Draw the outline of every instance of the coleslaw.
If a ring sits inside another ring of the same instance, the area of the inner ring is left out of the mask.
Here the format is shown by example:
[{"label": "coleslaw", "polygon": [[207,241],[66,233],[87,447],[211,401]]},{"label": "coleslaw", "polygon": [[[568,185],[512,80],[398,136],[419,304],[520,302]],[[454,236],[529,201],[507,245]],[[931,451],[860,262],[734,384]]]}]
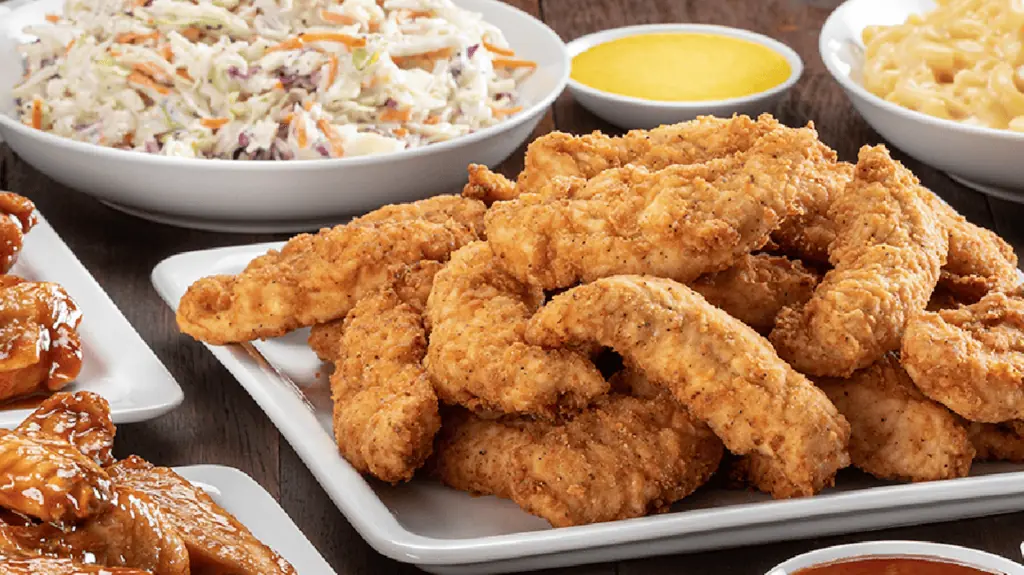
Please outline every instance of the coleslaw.
[{"label": "coleslaw", "polygon": [[537,65],[517,57],[497,27],[446,0],[122,0],[67,0],[63,16],[47,15],[48,23],[25,29],[39,40],[19,47],[25,63],[25,77],[13,90],[20,118],[27,125],[82,142],[169,156],[250,160],[280,160],[333,158],[385,153],[440,142],[491,126],[521,111],[517,88]]}]

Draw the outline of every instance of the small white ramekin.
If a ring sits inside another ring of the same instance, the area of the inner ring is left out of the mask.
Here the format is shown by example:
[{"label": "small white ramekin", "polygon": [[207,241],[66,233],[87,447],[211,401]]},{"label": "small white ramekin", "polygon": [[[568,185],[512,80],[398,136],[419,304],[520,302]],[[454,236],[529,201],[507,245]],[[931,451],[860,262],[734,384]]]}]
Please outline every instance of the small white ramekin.
[{"label": "small white ramekin", "polygon": [[876,541],[828,547],[800,555],[788,560],[769,571],[766,575],[793,575],[802,569],[847,560],[877,557],[914,557],[958,563],[981,570],[1007,575],[1024,575],[1024,567],[1005,558],[973,549],[951,545],[912,541]]}]

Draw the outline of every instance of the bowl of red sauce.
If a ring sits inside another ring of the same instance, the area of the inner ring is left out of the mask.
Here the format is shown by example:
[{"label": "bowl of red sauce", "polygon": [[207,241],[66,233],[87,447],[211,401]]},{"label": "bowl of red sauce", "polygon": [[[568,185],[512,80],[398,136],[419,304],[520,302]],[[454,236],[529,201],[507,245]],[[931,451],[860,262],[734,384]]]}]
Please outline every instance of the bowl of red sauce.
[{"label": "bowl of red sauce", "polygon": [[959,546],[911,541],[879,541],[829,547],[797,556],[773,568],[765,575],[1024,575],[1024,566],[999,556]]}]

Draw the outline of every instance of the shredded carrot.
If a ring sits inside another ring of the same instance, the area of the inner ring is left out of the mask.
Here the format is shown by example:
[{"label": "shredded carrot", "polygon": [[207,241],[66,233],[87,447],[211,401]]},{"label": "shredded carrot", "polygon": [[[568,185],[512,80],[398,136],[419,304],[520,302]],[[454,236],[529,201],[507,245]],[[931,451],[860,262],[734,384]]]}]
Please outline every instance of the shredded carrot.
[{"label": "shredded carrot", "polygon": [[70,53],[70,52],[76,41],[76,39],[73,39],[66,45],[65,50],[65,56]]},{"label": "shredded carrot", "polygon": [[381,26],[380,22],[376,20],[369,21],[368,29],[371,33],[375,33],[379,32]]},{"label": "shredded carrot", "polygon": [[290,125],[294,119],[295,116],[293,112],[289,112],[282,118],[282,122]]},{"label": "shredded carrot", "polygon": [[401,128],[397,128],[393,130],[393,134],[396,136],[401,137],[405,137],[408,133],[407,129]]},{"label": "shredded carrot", "polygon": [[126,133],[122,139],[121,146],[124,147],[133,147],[134,143],[133,133]]},{"label": "shredded carrot", "polygon": [[159,82],[166,83],[170,82],[170,79],[165,72],[154,65],[149,63],[137,63],[132,65],[133,70],[154,79]]},{"label": "shredded carrot", "polygon": [[511,57],[515,56],[515,52],[509,49],[496,46],[486,41],[482,42],[484,48],[493,53],[503,56]]},{"label": "shredded carrot", "polygon": [[164,44],[160,50],[162,57],[170,63],[173,63],[174,56],[170,44]]},{"label": "shredded carrot", "polygon": [[492,61],[493,67],[516,68],[536,68],[537,66],[536,62],[528,60],[516,59],[496,58]]},{"label": "shredded carrot", "polygon": [[411,115],[411,109],[400,110],[388,108],[381,114],[380,119],[385,122],[405,122],[409,120]]},{"label": "shredded carrot", "polygon": [[492,113],[496,116],[500,116],[511,115],[522,111],[522,106],[517,106],[512,108],[496,108],[492,107]]},{"label": "shredded carrot", "polygon": [[334,157],[340,157],[344,155],[343,145],[340,137],[332,125],[324,119],[322,118],[317,121],[317,125],[327,138],[331,145],[332,155]]},{"label": "shredded carrot", "polygon": [[111,55],[112,56],[116,58],[120,57],[123,53],[121,51],[115,48],[112,47],[108,49]]},{"label": "shredded carrot", "polygon": [[147,2],[147,0],[133,0],[132,5],[137,8],[142,7],[144,7]]},{"label": "shredded carrot", "polygon": [[392,59],[395,64],[401,67],[411,65],[425,66],[436,60],[451,58],[453,51],[451,48],[444,48],[419,54],[404,56],[393,56]]},{"label": "shredded carrot", "polygon": [[296,128],[296,137],[297,143],[300,148],[306,148],[308,141],[306,128],[305,121],[299,119],[298,124]]},{"label": "shredded carrot", "polygon": [[285,89],[284,85],[281,81],[277,81],[274,86],[275,91],[276,90],[282,91]]},{"label": "shredded carrot", "polygon": [[432,125],[440,122],[440,117],[438,116],[428,116],[428,117],[424,122],[424,124]]},{"label": "shredded carrot", "polygon": [[313,104],[314,104],[312,100],[308,100],[303,103],[303,109],[307,111],[307,112],[312,110]]},{"label": "shredded carrot", "polygon": [[122,44],[140,44],[150,40],[157,40],[160,36],[159,32],[151,32],[153,33],[145,34],[127,33],[119,34],[115,39],[116,42]]},{"label": "shredded carrot", "polygon": [[287,40],[268,49],[268,52],[284,50],[297,50],[303,48],[306,43],[317,42],[334,42],[343,44],[350,48],[365,46],[366,42],[365,38],[358,38],[346,34],[331,32],[322,32],[320,33],[305,33]]},{"label": "shredded carrot", "polygon": [[376,3],[378,6],[383,8],[385,1],[386,0],[376,0]]},{"label": "shredded carrot", "polygon": [[189,27],[178,31],[181,35],[191,42],[197,42],[203,31],[196,27]]},{"label": "shredded carrot", "polygon": [[359,23],[356,19],[349,16],[324,9],[322,9],[319,14],[321,19],[332,24],[347,25],[351,25]]},{"label": "shredded carrot", "polygon": [[43,102],[38,96],[33,99],[31,126],[36,129],[42,129],[43,109]]},{"label": "shredded carrot", "polygon": [[45,17],[46,21],[50,22],[51,23],[55,23],[59,22],[60,18],[60,16],[56,14],[46,14]]},{"label": "shredded carrot", "polygon": [[230,122],[229,118],[218,117],[220,118],[204,118],[200,120],[200,124],[212,130],[216,130],[220,128]]},{"label": "shredded carrot", "polygon": [[372,76],[369,80],[365,80],[361,82],[361,87],[364,89],[368,89],[374,87],[378,84],[380,80],[379,76]]},{"label": "shredded carrot", "polygon": [[269,48],[267,51],[271,52],[289,50],[296,50],[302,48],[303,44],[301,37],[298,36],[287,40]]},{"label": "shredded carrot", "polygon": [[132,72],[127,79],[130,84],[136,84],[150,89],[162,95],[170,94],[170,91],[167,87],[157,84],[153,79],[138,72]]},{"label": "shredded carrot", "polygon": [[176,74],[183,79],[187,81],[193,81],[193,79],[185,68],[179,68],[176,70]]},{"label": "shredded carrot", "polygon": [[339,66],[339,60],[335,55],[331,54],[328,57],[328,71],[327,86],[329,87],[333,85],[337,77]]},{"label": "shredded carrot", "polygon": [[433,17],[434,14],[433,11],[408,11],[407,16],[410,19],[424,18],[428,18]]}]

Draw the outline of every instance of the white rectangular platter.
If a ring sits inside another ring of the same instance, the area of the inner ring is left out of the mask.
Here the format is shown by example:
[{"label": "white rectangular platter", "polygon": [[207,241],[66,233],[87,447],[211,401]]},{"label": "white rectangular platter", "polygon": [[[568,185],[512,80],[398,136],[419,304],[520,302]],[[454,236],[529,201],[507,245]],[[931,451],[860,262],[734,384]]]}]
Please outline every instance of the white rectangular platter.
[{"label": "white rectangular platter", "polygon": [[175,468],[176,472],[208,493],[214,501],[240,521],[261,541],[276,551],[295,567],[298,575],[332,575],[336,574],[276,501],[256,482],[243,472],[233,468],[213,465],[197,465]]},{"label": "white rectangular platter", "polygon": [[[83,365],[77,380],[63,390],[71,392],[85,390],[99,394],[108,400],[114,422],[118,424],[136,422],[154,418],[169,411],[181,403],[184,394],[178,384],[104,291],[47,222],[40,216],[39,223],[25,237],[23,251],[10,273],[35,281],[55,282],[63,286],[81,310],[83,318],[79,330],[82,343]],[[23,409],[0,409],[0,427],[14,427],[32,411],[27,407]]]},{"label": "white rectangular platter", "polygon": [[[976,464],[972,477],[932,483],[912,484],[884,483],[854,472],[843,472],[836,488],[812,498],[774,502],[762,494],[706,488],[673,507],[672,513],[611,523],[555,529],[509,502],[489,497],[476,498],[423,479],[395,487],[363,479],[339,455],[332,439],[330,395],[325,367],[305,345],[308,329],[277,339],[244,346],[209,346],[211,351],[242,384],[285,436],[345,516],[369,543],[382,554],[438,574],[464,574],[512,572],[745,545],[1011,512],[1024,509],[1024,465]],[[204,275],[239,272],[249,260],[280,244],[263,244],[185,253],[167,259],[155,268],[152,279],[159,293],[173,309],[191,282]]]}]

